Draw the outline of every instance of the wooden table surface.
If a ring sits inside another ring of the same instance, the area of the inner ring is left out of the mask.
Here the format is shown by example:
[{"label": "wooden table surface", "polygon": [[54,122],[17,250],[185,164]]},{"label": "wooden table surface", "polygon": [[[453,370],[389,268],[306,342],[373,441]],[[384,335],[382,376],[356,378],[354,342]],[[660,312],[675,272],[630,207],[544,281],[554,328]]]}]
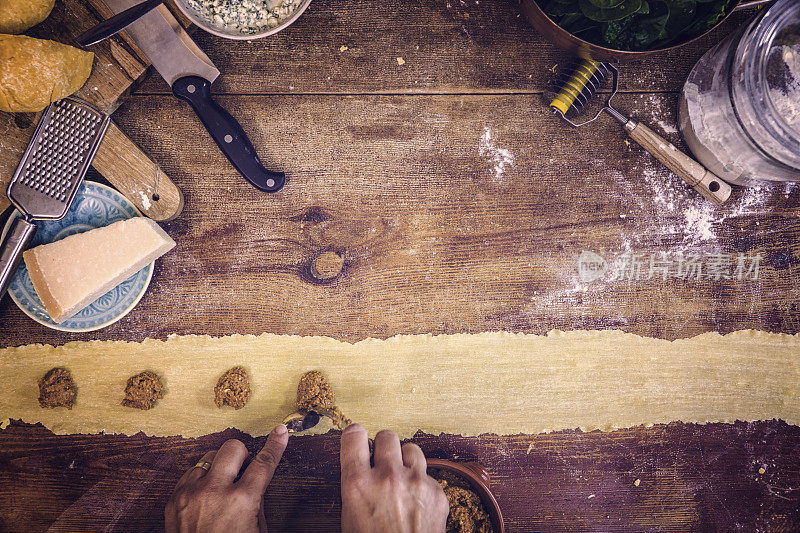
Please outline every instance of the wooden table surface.
[{"label": "wooden table surface", "polygon": [[[7,298],[0,302],[0,346],[93,339],[138,340],[175,334],[277,333],[330,336],[349,341],[407,333],[445,333],[499,330],[540,333],[553,329],[616,329],[667,339],[749,328],[794,334],[800,331],[800,187],[781,184],[735,190],[730,204],[714,209],[635,145],[626,144],[620,127],[606,116],[586,128],[573,130],[549,114],[543,94],[565,55],[543,40],[520,14],[515,0],[366,0],[359,2],[316,0],[297,23],[272,37],[254,42],[230,42],[198,31],[196,40],[223,72],[214,87],[221,103],[239,119],[268,166],[288,172],[287,186],[269,196],[250,188],[221,155],[187,106],[173,98],[158,75],[151,76],[113,116],[122,129],[156,160],[186,193],[185,212],[165,227],[179,245],[158,263],[149,291],[131,315],[101,331],[83,334],[58,333],[33,323]],[[702,425],[674,424],[606,433],[567,431],[546,435],[464,437],[419,435],[415,439],[431,456],[479,460],[489,469],[510,531],[800,531],[800,428],[779,421]],[[227,432],[196,439],[107,436],[56,436],[41,427],[14,423],[0,434],[0,530],[159,530],[164,503],[177,477],[204,452],[234,435],[255,451],[265,439]],[[293,439],[266,498],[272,530],[328,531],[338,526],[338,439],[333,434]],[[675,114],[678,91],[693,64],[707,48],[746,19],[740,15],[697,44],[623,66],[618,106],[679,144]],[[708,269],[715,257],[759,263],[758,275],[650,276],[635,274],[585,283],[578,275],[578,256],[586,249],[613,263],[629,259],[646,262],[652,253],[677,265],[682,257],[698,256]],[[312,275],[314,259],[330,250],[345,260],[341,275],[323,282]]]}]

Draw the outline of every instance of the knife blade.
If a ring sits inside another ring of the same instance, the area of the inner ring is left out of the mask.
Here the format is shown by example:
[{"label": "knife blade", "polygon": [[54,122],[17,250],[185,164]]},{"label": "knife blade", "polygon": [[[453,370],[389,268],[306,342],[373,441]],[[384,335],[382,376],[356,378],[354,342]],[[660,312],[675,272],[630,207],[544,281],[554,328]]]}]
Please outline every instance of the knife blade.
[{"label": "knife blade", "polygon": [[83,47],[90,46],[115,35],[126,28],[146,13],[163,3],[164,0],[146,0],[109,18],[83,33],[76,40],[77,44]]},{"label": "knife blade", "polygon": [[[126,30],[136,44],[148,58],[153,66],[171,87],[175,96],[189,103],[219,148],[241,175],[257,189],[267,192],[279,191],[285,183],[285,173],[269,171],[265,168],[240,124],[212,98],[211,85],[221,73],[178,22],[166,6],[162,4],[130,25]],[[136,4],[141,0],[102,0],[115,15]]]}]

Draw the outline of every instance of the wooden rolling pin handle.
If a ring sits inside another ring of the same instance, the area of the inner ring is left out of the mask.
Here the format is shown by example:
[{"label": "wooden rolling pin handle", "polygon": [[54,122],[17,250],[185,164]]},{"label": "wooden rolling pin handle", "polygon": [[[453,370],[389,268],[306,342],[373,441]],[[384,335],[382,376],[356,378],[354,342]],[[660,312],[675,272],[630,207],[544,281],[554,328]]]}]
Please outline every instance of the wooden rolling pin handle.
[{"label": "wooden rolling pin handle", "polygon": [[91,165],[133,203],[145,215],[159,222],[171,220],[178,216],[183,209],[184,199],[182,192],[152,160],[111,121],[105,136],[98,149]]},{"label": "wooden rolling pin handle", "polygon": [[672,144],[642,124],[634,120],[629,120],[624,126],[630,137],[682,179],[715,205],[719,205],[725,202],[731,195],[731,187],[725,182],[690,157],[679,150]]}]

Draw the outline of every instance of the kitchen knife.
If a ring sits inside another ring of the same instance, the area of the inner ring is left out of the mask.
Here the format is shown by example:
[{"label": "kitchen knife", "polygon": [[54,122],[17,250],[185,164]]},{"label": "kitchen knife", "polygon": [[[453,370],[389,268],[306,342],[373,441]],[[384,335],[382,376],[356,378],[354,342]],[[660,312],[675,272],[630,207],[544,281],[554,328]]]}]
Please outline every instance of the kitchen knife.
[{"label": "kitchen knife", "polygon": [[85,48],[115,35],[126,28],[146,13],[163,3],[164,0],[146,0],[122,12],[115,15],[83,33],[76,39],[76,43]]},{"label": "kitchen knife", "polygon": [[[285,174],[266,170],[244,131],[238,122],[212,98],[211,85],[220,73],[208,57],[196,44],[177,21],[166,6],[162,4],[127,27],[126,31],[150,61],[153,66],[171,87],[174,95],[190,104],[220,149],[233,165],[255,188],[267,192],[274,192],[281,189],[285,181]],[[138,0],[102,0],[115,15],[135,5]]]}]

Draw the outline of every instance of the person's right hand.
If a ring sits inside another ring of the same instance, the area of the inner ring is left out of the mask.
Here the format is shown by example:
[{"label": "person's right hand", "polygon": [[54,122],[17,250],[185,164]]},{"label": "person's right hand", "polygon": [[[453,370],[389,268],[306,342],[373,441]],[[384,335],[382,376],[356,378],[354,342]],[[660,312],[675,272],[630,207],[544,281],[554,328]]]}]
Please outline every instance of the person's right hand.
[{"label": "person's right hand", "polygon": [[374,467],[370,466],[369,442],[366,430],[357,423],[347,427],[342,433],[341,442],[342,531],[346,533],[385,532],[434,532],[439,533],[444,532],[449,511],[448,501],[440,485],[428,475],[425,456],[417,445],[408,443],[401,447],[398,436],[390,431],[381,431],[375,437]]}]

